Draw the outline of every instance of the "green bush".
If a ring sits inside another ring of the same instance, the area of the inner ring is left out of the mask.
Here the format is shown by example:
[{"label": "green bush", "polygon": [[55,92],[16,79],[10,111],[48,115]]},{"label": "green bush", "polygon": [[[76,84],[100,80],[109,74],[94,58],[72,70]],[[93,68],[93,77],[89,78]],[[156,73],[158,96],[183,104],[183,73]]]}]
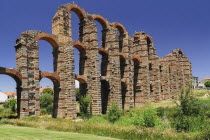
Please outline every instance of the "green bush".
[{"label": "green bush", "polygon": [[44,93],[46,94],[42,94],[40,97],[40,104],[41,108],[45,108],[49,106],[47,105],[51,105],[53,102],[53,95],[49,93]]},{"label": "green bush", "polygon": [[86,118],[90,118],[92,115],[92,108],[91,99],[90,98],[85,96],[81,96],[80,99],[80,113],[82,117]]},{"label": "green bush", "polygon": [[47,106],[46,110],[48,115],[52,114],[53,110],[53,104],[51,104]]},{"label": "green bush", "polygon": [[9,102],[5,102],[3,105],[3,108],[6,108],[4,109],[9,108]]},{"label": "green bush", "polygon": [[206,128],[198,135],[196,137],[197,140],[209,140],[210,138],[210,125]]},{"label": "green bush", "polygon": [[151,107],[146,107],[143,114],[144,124],[145,127],[154,127],[156,124],[158,120],[157,113],[156,109],[155,109]]},{"label": "green bush", "polygon": [[192,95],[192,91],[190,86],[186,86],[188,87],[183,87],[181,91],[181,95],[179,101],[180,99],[180,104],[177,103],[177,106],[173,115],[172,124],[176,129],[178,131],[197,131],[201,130],[206,126],[207,122],[207,118],[205,113],[206,111],[204,106],[199,100],[194,98]]},{"label": "green bush", "polygon": [[45,108],[41,108],[40,110],[40,114],[43,115],[47,115],[48,113],[46,109]]},{"label": "green bush", "polygon": [[11,99],[7,102],[6,101],[3,105],[4,109],[10,109],[11,111],[11,113],[16,113],[17,111],[16,99],[13,98]]},{"label": "green bush", "polygon": [[113,123],[118,120],[119,120],[120,116],[121,116],[122,112],[119,106],[117,105],[119,104],[114,103],[112,104],[111,105],[108,109],[107,115],[108,117],[108,121],[112,123]]},{"label": "green bush", "polygon": [[155,110],[157,110],[157,116],[161,117],[162,119],[165,115],[165,108],[161,107],[159,107]]},{"label": "green bush", "polygon": [[9,108],[11,109],[12,113],[16,113],[17,111],[16,103],[16,99],[13,98],[9,100]]}]

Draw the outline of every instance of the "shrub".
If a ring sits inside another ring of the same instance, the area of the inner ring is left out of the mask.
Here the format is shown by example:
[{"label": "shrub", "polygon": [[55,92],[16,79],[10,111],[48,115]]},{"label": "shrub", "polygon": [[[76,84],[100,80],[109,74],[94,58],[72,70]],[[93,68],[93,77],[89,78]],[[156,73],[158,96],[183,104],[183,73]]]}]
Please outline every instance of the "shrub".
[{"label": "shrub", "polygon": [[13,98],[9,100],[9,108],[11,109],[12,113],[16,113],[17,109],[16,108],[16,99]]},{"label": "shrub", "polygon": [[81,96],[80,99],[80,113],[82,117],[89,118],[92,116],[92,108],[91,99],[90,98],[85,96]]},{"label": "shrub", "polygon": [[9,108],[9,102],[5,102],[3,105],[3,107],[6,108],[4,109]]},{"label": "shrub", "polygon": [[49,93],[44,93],[46,94],[42,94],[40,97],[40,106],[44,108],[51,104],[52,104],[53,100],[53,95]]},{"label": "shrub", "polygon": [[53,110],[53,104],[49,104],[51,105],[48,105],[46,109],[47,113],[48,114],[52,114]]},{"label": "shrub", "polygon": [[113,123],[118,120],[119,120],[120,116],[121,116],[122,112],[118,105],[119,104],[114,103],[112,104],[111,105],[108,109],[107,115],[108,117],[108,122],[109,120],[112,124]]},{"label": "shrub", "polygon": [[165,108],[161,107],[159,107],[155,110],[157,110],[157,116],[161,117],[162,119],[165,115]]},{"label": "shrub", "polygon": [[192,91],[190,86],[186,86],[188,87],[183,87],[181,91],[181,95],[179,101],[180,99],[180,104],[177,104],[177,107],[175,108],[175,112],[173,116],[172,123],[174,127],[175,127],[177,131],[195,131],[202,130],[205,126],[207,123],[207,118],[205,114],[205,108],[203,104],[197,99],[195,99],[192,95]]},{"label": "shrub", "polygon": [[40,110],[40,114],[43,115],[47,115],[48,114],[46,109],[45,108],[41,108]]},{"label": "shrub", "polygon": [[157,121],[158,121],[157,112],[154,108],[150,107],[146,107],[144,110],[143,114],[144,126],[147,127],[154,127],[155,126]]},{"label": "shrub", "polygon": [[16,113],[17,110],[16,105],[16,99],[12,99],[14,98],[11,99],[7,102],[4,103],[3,106],[5,109],[10,109],[11,111],[11,113]]},{"label": "shrub", "polygon": [[198,135],[197,135],[196,139],[201,140],[209,140],[210,138],[210,124],[209,126]]}]

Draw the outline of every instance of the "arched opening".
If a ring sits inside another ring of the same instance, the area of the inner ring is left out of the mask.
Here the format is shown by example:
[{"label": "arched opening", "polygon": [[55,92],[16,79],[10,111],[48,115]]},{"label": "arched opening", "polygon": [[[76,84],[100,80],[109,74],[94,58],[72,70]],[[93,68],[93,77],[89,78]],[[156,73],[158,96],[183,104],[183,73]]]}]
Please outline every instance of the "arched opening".
[{"label": "arched opening", "polygon": [[74,41],[82,41],[82,38],[79,37],[82,35],[83,31],[82,28],[83,30],[81,20],[79,19],[77,14],[75,12],[71,11],[70,12],[70,34],[73,36],[71,36]]},{"label": "arched opening", "polygon": [[108,55],[107,50],[106,52],[103,48],[99,48],[99,69],[101,76],[107,76],[107,71],[109,60],[108,59]]},{"label": "arched opening", "polygon": [[60,84],[59,77],[53,73],[45,72],[46,73],[42,73],[40,83],[40,88],[39,92],[40,100],[40,111],[41,115],[52,115],[52,117],[56,118],[58,114],[58,104],[59,100]]},{"label": "arched opening", "polygon": [[98,46],[105,49],[106,45],[105,42],[106,44],[106,37],[108,25],[108,23],[106,19],[99,15],[92,15],[92,18],[95,24],[97,29],[97,31],[98,35],[97,33],[98,41]]},{"label": "arched opening", "polygon": [[140,89],[141,88],[139,84],[138,85],[138,80],[140,67],[140,63],[137,59],[133,59],[134,63],[134,78],[133,76],[134,80],[133,78],[134,84],[134,89],[133,87],[134,91],[134,108],[136,104],[136,97],[138,92],[141,92]]},{"label": "arched opening", "polygon": [[150,36],[149,35],[145,35],[148,37],[146,39],[147,43],[148,55],[149,57],[151,52],[150,49],[152,45],[152,40]]},{"label": "arched opening", "polygon": [[78,49],[74,48],[74,67],[75,75],[79,75],[80,73],[80,66],[79,68],[80,62],[80,57],[81,57],[80,53]]},{"label": "arched opening", "polygon": [[[66,9],[69,13],[70,11],[70,37],[72,37],[72,39],[76,41],[77,40],[81,42],[82,42],[83,30],[83,19],[85,18],[86,14],[84,10],[75,4],[68,4],[67,6],[66,4]],[[79,28],[79,32],[78,30]]]},{"label": "arched opening", "polygon": [[[21,87],[22,83],[20,78],[17,76],[10,73],[5,73],[6,69],[0,69],[0,103],[0,111],[4,111],[7,112],[8,117],[12,117],[11,116],[15,117],[16,116],[12,116],[16,113],[17,113],[17,116],[16,117],[20,117],[21,105],[21,91],[22,91]],[[12,106],[6,105],[7,104],[8,104],[9,100],[13,100]],[[10,113],[8,115],[8,111],[5,110],[9,110]],[[5,105],[3,105],[4,103]]]},{"label": "arched opening", "polygon": [[103,24],[103,20],[99,17],[97,16],[99,15],[93,15],[94,19],[94,22],[96,26],[97,32],[97,38],[99,51],[98,55],[99,61],[99,71],[101,76],[106,76],[107,69],[108,63],[108,56],[106,52],[105,51],[105,41],[106,33],[105,28]]},{"label": "arched opening", "polygon": [[75,87],[76,91],[75,89],[76,93],[74,94],[76,94],[77,110],[77,114],[81,115],[82,111],[81,113],[82,109],[81,111],[82,98],[87,97],[88,88],[87,85],[87,79],[82,76],[78,75],[76,75],[75,78],[76,79],[75,82]]},{"label": "arched opening", "polygon": [[55,60],[56,60],[57,55],[56,54],[56,50],[57,52],[56,48],[53,49],[51,45],[51,44],[46,41],[42,40],[40,40],[38,41],[39,47],[39,69],[42,71],[54,72],[55,70],[54,64],[56,64]]},{"label": "arched opening", "polygon": [[126,31],[126,30],[123,25],[119,23],[115,23],[114,26],[114,27],[118,29],[118,33],[117,37],[118,35],[119,47],[119,52],[123,52],[123,41]]},{"label": "arched opening", "polygon": [[110,87],[109,82],[105,80],[101,80],[101,94],[102,108],[102,114],[106,114],[108,106],[108,102],[110,93]]},{"label": "arched opening", "polygon": [[75,75],[83,75],[85,74],[85,70],[86,54],[86,49],[84,45],[85,44],[83,44],[79,42],[74,42],[74,47],[73,45],[74,49],[74,61]]},{"label": "arched opening", "polygon": [[122,108],[124,109],[125,108],[126,96],[127,88],[127,84],[125,82],[121,82],[121,86],[122,100]]}]

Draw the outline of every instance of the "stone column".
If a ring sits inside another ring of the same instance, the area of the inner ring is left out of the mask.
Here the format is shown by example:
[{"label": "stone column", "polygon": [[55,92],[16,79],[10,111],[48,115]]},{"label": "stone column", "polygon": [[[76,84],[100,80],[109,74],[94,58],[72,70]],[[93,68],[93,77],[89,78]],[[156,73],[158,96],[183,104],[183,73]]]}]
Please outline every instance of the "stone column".
[{"label": "stone column", "polygon": [[20,118],[25,117],[29,115],[29,111],[28,100],[29,100],[28,93],[28,65],[27,58],[28,60],[28,55],[27,42],[26,44],[27,38],[23,36],[21,37],[16,42],[16,46],[15,44],[16,52],[16,69],[21,73],[22,77],[22,84],[19,90],[17,91],[20,92],[20,96],[19,106],[19,116]]},{"label": "stone column", "polygon": [[83,34],[81,35],[79,35],[83,38],[81,39],[83,44],[85,44],[86,48],[86,56],[85,67],[84,76],[87,77],[87,90],[88,88],[87,95],[91,97],[92,105],[92,113],[95,114],[100,114],[101,112],[101,87],[100,78],[99,67],[98,48],[97,30],[96,26],[92,20],[88,18],[85,18],[82,22],[80,26],[84,26],[83,27],[79,28],[83,30]]},{"label": "stone column", "polygon": [[106,42],[106,48],[108,51],[109,58],[108,75],[109,82],[110,88],[110,94],[108,100],[108,106],[112,104],[112,103],[116,103],[119,104],[120,108],[122,106],[122,102],[121,87],[121,82],[120,65],[119,47],[119,39],[117,33],[117,29],[112,26],[112,24],[109,25],[111,25],[107,31]]},{"label": "stone column", "polygon": [[74,66],[73,43],[72,39],[71,22],[71,17],[65,6],[61,6],[57,11],[53,19],[52,29],[52,33],[57,36],[58,41],[59,43],[57,63],[56,72],[60,77],[60,90],[61,90],[58,97],[58,101],[57,110],[58,110],[57,117],[62,118],[71,118],[76,117],[76,106],[75,85],[75,77]]}]

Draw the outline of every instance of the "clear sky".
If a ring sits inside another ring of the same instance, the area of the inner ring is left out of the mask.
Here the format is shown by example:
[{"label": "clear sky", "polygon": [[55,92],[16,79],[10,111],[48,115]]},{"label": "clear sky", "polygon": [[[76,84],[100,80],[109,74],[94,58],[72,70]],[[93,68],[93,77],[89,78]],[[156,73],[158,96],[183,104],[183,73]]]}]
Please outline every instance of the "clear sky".
[{"label": "clear sky", "polygon": [[[201,79],[205,77],[210,77],[210,66],[209,62],[210,58],[210,0],[74,0],[75,5],[76,3],[87,12],[91,14],[98,14],[104,17],[110,22],[118,22],[124,25],[131,37],[137,31],[144,31],[152,37],[157,51],[157,55],[162,57],[170,53],[174,49],[182,49],[183,51],[189,58],[192,63],[193,75],[197,76]],[[15,68],[15,51],[14,47],[15,41],[23,31],[30,30],[40,30],[46,32],[51,33],[51,21],[56,11],[56,9],[62,5],[73,2],[72,0],[0,0],[0,66],[10,68]],[[39,41],[40,49],[40,70],[52,71],[52,47],[44,41]],[[7,91],[15,91],[15,83],[13,79],[7,76],[0,75],[0,90]],[[78,29],[77,30],[79,21],[73,13],[73,38],[76,40]],[[41,82],[41,86],[53,85],[50,81],[44,78]]]}]

